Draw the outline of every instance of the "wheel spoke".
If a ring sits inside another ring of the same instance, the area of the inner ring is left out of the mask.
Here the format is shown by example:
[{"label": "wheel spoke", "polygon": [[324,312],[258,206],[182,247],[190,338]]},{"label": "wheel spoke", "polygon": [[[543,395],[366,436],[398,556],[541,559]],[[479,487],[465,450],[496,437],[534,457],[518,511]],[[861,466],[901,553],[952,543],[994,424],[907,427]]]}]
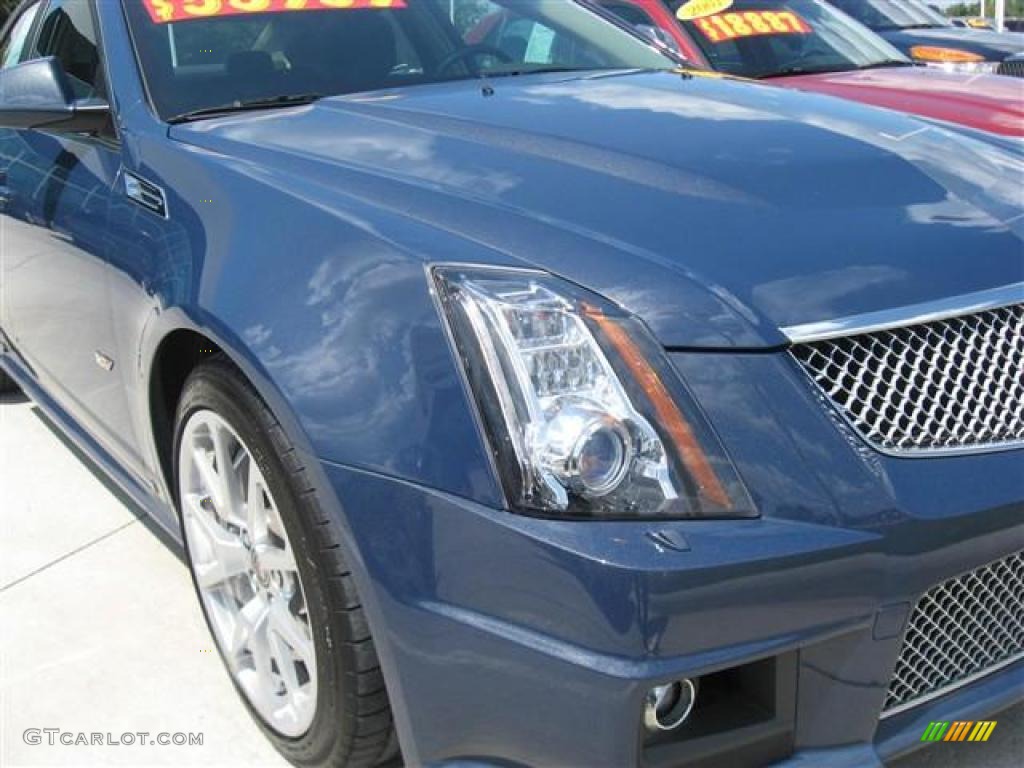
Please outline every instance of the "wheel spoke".
[{"label": "wheel spoke", "polygon": [[292,652],[278,632],[270,631],[267,636],[270,651],[280,673],[289,697],[299,691],[300,685],[298,679]]},{"label": "wheel spoke", "polygon": [[211,432],[217,464],[216,471],[221,491],[221,509],[223,515],[236,514],[240,508],[239,499],[239,485],[237,472],[230,453],[228,443],[230,436],[224,428],[213,428]]},{"label": "wheel spoke", "polygon": [[212,497],[218,509],[224,509],[225,501],[220,479],[214,468],[211,454],[199,447],[194,447],[192,453],[193,463],[198,470],[201,478],[203,490]]},{"label": "wheel spoke", "polygon": [[250,558],[248,552],[239,538],[222,526],[204,506],[198,497],[190,494],[184,498],[188,516],[206,543],[208,550],[204,559],[193,563],[197,579],[202,588],[209,589],[250,570]]},{"label": "wheel spoke", "polygon": [[240,542],[236,547],[237,551],[231,550],[227,557],[228,550],[220,549],[217,558],[209,563],[196,565],[196,571],[197,581],[202,589],[212,589],[247,571],[248,567],[248,557]]},{"label": "wheel spoke", "polygon": [[269,607],[265,599],[259,596],[253,598],[243,606],[236,614],[232,635],[227,645],[226,651],[231,658],[236,660],[250,645],[255,634],[261,631],[269,613]]},{"label": "wheel spoke", "polygon": [[286,544],[286,548],[282,548],[274,546],[267,546],[259,548],[258,552],[261,564],[267,569],[271,571],[276,571],[288,574],[297,572],[297,565],[290,547]]},{"label": "wheel spoke", "polygon": [[272,656],[269,643],[268,633],[264,624],[254,630],[248,646],[252,659],[255,675],[255,696],[257,700],[257,706],[272,716],[276,707],[276,694],[272,664]]},{"label": "wheel spoke", "polygon": [[268,625],[271,631],[281,637],[304,664],[312,676],[314,672],[314,647],[305,625],[298,617],[294,615],[284,602],[277,600],[272,603],[270,607]]},{"label": "wheel spoke", "polygon": [[248,476],[246,498],[247,524],[251,540],[255,545],[266,541],[268,532],[268,523],[264,492],[265,485],[260,470],[251,454],[248,459]]}]

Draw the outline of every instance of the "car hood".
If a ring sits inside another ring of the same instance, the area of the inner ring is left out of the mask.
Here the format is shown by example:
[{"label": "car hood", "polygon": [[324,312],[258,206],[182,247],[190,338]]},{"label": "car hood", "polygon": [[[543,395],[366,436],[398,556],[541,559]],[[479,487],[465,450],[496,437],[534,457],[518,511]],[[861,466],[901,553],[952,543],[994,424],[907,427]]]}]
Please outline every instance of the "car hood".
[{"label": "car hood", "polygon": [[900,67],[780,78],[767,81],[772,84],[829,94],[900,111],[955,123],[1008,136],[1024,137],[1024,79],[990,75],[974,76],[950,73],[922,67]]},{"label": "car hood", "polygon": [[956,28],[932,28],[928,29],[898,30],[883,30],[878,33],[905,52],[913,45],[927,45],[952,47],[985,56],[988,61],[1000,61],[1006,57],[1024,51],[1024,35],[1016,33],[1000,33],[993,31]]},{"label": "car hood", "polygon": [[345,197],[357,196],[385,215],[428,225],[439,235],[402,245],[430,261],[465,260],[466,248],[454,255],[446,237],[471,245],[469,259],[538,266],[601,293],[642,318],[667,347],[765,347],[785,342],[780,328],[937,300],[1022,280],[1021,160],[993,146],[893,113],[826,97],[705,76],[653,73],[575,78],[544,76],[428,86],[322,101],[312,107],[238,116],[171,127],[172,138],[214,150],[235,168],[246,164],[276,188],[317,188],[315,205],[343,207]]}]

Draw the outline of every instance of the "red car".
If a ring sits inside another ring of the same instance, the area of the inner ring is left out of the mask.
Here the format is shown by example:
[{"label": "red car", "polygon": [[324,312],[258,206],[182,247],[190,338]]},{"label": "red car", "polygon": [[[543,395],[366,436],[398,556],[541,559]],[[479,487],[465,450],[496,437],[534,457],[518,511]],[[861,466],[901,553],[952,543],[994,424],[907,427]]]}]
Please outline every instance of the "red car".
[{"label": "red car", "polygon": [[904,55],[867,28],[821,0],[598,0],[598,4],[671,48],[696,65],[781,86],[817,92],[941,120],[1007,136],[1024,137],[1024,80],[988,75],[963,75],[915,66]]}]

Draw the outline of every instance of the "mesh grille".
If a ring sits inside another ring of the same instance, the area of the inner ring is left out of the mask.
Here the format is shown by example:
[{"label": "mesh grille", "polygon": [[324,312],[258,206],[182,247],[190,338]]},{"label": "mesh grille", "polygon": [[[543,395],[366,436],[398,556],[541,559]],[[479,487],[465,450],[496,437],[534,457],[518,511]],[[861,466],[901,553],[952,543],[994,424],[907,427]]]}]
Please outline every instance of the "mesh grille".
[{"label": "mesh grille", "polygon": [[905,452],[997,446],[1024,439],[1024,305],[1016,305],[908,327],[795,345],[791,351],[811,377],[865,438],[880,449]]},{"label": "mesh grille", "polygon": [[1024,553],[1019,553],[939,585],[923,595],[912,614],[883,710],[892,710],[955,687],[958,683],[1024,655]]},{"label": "mesh grille", "polygon": [[1019,77],[1024,77],[1024,61],[1020,60],[1011,60],[1002,62],[997,69],[998,74]]}]

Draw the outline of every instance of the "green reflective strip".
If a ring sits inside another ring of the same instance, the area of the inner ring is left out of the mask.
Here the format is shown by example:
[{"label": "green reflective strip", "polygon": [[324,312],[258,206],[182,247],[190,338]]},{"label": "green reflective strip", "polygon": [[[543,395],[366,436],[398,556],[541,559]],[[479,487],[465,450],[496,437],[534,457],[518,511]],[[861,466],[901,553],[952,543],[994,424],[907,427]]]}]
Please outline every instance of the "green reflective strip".
[{"label": "green reflective strip", "polygon": [[935,741],[941,740],[946,733],[950,726],[950,722],[946,721],[947,722],[941,722],[937,724],[939,726],[933,734],[930,740]]},{"label": "green reflective strip", "polygon": [[933,721],[928,725],[921,738],[921,741],[930,741],[930,735],[937,725],[937,723]]}]

